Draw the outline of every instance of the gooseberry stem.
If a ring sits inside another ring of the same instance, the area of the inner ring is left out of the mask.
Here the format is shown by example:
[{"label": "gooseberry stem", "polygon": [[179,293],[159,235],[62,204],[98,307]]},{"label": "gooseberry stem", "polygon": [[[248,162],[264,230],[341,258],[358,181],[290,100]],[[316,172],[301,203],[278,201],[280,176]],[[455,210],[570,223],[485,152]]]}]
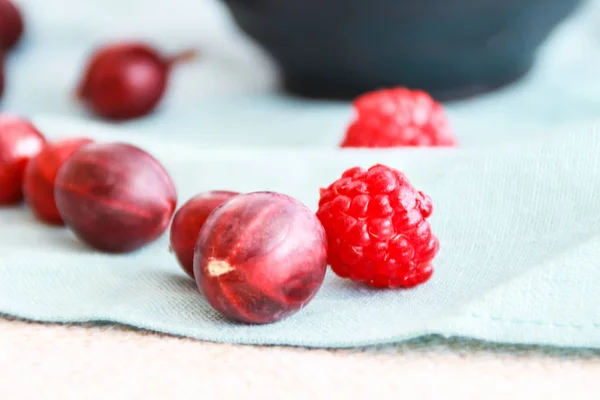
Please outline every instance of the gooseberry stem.
[{"label": "gooseberry stem", "polygon": [[167,64],[170,66],[181,63],[188,62],[195,60],[199,55],[200,54],[198,50],[194,49],[189,49],[181,52],[172,56],[167,59]]}]

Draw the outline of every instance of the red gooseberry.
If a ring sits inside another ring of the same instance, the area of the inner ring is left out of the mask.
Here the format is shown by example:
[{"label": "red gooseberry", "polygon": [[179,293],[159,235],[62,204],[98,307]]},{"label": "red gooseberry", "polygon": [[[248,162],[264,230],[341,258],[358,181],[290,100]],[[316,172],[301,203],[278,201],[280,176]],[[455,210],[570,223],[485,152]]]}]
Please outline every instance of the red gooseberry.
[{"label": "red gooseberry", "polygon": [[42,150],[46,143],[45,139],[42,135],[31,122],[21,117],[5,114],[0,114],[0,205],[11,205],[20,203],[23,198],[23,178],[25,169],[30,159],[38,154]]},{"label": "red gooseberry", "polygon": [[173,66],[179,63],[193,59],[197,53],[191,50],[179,53],[171,57],[165,57],[148,44],[137,42],[125,42],[123,43],[109,44],[97,50],[91,58],[77,89],[77,97],[91,112],[100,117],[109,120],[127,120],[141,117],[153,112],[160,102],[168,86],[170,72]]},{"label": "red gooseberry", "polygon": [[199,194],[187,201],[175,214],[171,225],[170,236],[171,249],[174,251],[179,263],[183,269],[190,277],[194,278],[193,266],[194,248],[201,229],[209,215],[219,206],[225,202],[238,195],[240,193],[228,191],[212,191]]},{"label": "red gooseberry", "polygon": [[0,0],[0,50],[9,50],[16,46],[23,34],[24,28],[24,22],[20,9],[10,0]]},{"label": "red gooseberry", "polygon": [[2,53],[0,51],[0,100],[2,99],[4,92],[4,82],[5,78],[4,67],[4,62]]},{"label": "red gooseberry", "polygon": [[238,322],[260,324],[275,322],[296,313],[310,302],[323,283],[327,266],[327,243],[324,229],[314,213],[303,204],[286,195],[270,192],[255,192],[234,197],[213,211],[202,228],[196,244],[194,260],[194,272],[199,289],[213,308],[227,318]]},{"label": "red gooseberry", "polygon": [[77,237],[90,246],[104,252],[121,253],[134,251],[158,239],[167,229],[176,207],[177,197],[173,182],[164,167],[152,156],[138,147],[123,143],[93,143],[84,146],[71,155],[58,171],[55,184],[55,200],[60,216],[66,225]]},{"label": "red gooseberry", "polygon": [[23,189],[26,202],[32,211],[40,220],[53,225],[64,225],[56,206],[54,195],[55,180],[59,169],[74,152],[83,146],[92,143],[92,139],[82,138],[74,138],[47,144],[38,155],[30,160],[25,171]]}]

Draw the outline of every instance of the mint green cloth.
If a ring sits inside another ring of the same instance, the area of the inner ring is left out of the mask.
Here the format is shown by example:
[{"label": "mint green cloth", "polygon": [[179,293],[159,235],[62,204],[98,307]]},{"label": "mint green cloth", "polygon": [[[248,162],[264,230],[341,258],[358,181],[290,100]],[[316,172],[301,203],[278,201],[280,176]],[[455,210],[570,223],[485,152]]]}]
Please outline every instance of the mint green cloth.
[{"label": "mint green cloth", "polygon": [[[442,244],[432,281],[413,290],[379,291],[362,288],[330,274],[315,300],[300,313],[279,323],[261,326],[247,326],[230,323],[211,310],[169,252],[167,236],[142,251],[124,256],[100,254],[78,243],[67,230],[39,225],[25,208],[0,210],[0,313],[31,320],[53,322],[109,322],[210,341],[255,344],[275,344],[314,347],[348,347],[396,342],[431,334],[467,337],[505,343],[519,343],[600,348],[600,137],[592,126],[505,147],[455,150],[427,149],[387,151],[339,151],[334,149],[274,150],[199,149],[131,135],[131,142],[142,146],[163,161],[176,182],[182,202],[201,191],[220,189],[243,191],[272,190],[292,195],[315,210],[319,187],[331,182],[350,166],[383,163],[404,170],[416,186],[431,195],[435,207],[432,224]],[[117,130],[97,134],[108,141],[121,135]],[[66,133],[59,124],[45,131]]]}]

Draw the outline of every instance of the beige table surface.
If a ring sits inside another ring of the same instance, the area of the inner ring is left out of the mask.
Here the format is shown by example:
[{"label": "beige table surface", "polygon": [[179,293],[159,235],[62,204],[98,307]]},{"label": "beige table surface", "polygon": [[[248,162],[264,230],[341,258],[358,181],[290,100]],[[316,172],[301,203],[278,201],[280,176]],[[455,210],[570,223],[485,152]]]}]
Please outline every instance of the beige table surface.
[{"label": "beige table surface", "polygon": [[444,398],[457,395],[461,398],[597,399],[600,392],[600,352],[550,350],[469,343],[432,341],[427,344],[409,344],[394,348],[328,351],[275,347],[257,347],[215,344],[134,331],[113,327],[73,327],[34,324],[0,319],[0,399],[176,399],[183,398],[206,399],[293,399]]}]

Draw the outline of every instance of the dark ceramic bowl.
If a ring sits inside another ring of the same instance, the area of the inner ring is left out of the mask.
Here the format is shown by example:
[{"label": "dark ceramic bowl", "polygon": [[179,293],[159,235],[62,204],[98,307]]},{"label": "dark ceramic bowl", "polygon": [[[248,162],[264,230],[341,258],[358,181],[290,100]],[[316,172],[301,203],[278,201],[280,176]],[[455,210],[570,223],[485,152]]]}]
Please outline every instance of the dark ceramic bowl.
[{"label": "dark ceramic bowl", "polygon": [[527,73],[534,61],[536,50],[556,25],[574,9],[581,0],[225,0],[237,24],[268,51],[280,65],[286,87],[297,94],[314,97],[349,98],[373,89],[398,85],[424,89],[440,100],[464,97],[491,90],[515,81]]}]

